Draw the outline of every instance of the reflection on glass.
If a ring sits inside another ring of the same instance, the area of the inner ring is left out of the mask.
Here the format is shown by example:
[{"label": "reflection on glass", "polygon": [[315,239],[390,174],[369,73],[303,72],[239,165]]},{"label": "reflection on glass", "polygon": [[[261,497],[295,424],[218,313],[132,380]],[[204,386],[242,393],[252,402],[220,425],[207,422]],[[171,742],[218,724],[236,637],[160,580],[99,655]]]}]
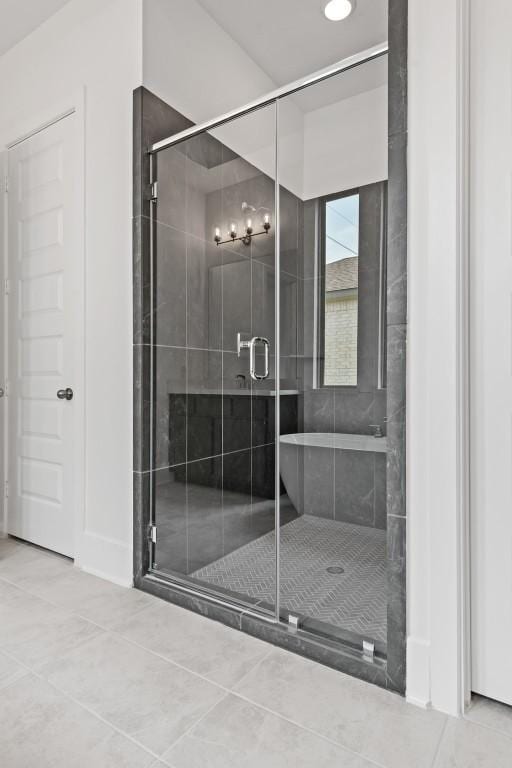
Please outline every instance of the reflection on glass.
[{"label": "reflection on glass", "polygon": [[[272,610],[275,600],[275,559],[266,553],[275,549],[275,473],[274,382],[265,379],[259,386],[249,378],[249,351],[237,352],[237,335],[267,337],[274,355],[275,235],[275,181],[271,174],[275,169],[275,105],[271,105],[212,132],[204,133],[161,151],[156,158],[158,188],[153,235],[155,312],[152,319],[155,344],[153,359],[153,466],[156,471],[153,493],[157,536],[153,565],[158,571],[184,578],[235,601]],[[266,589],[264,595],[256,594],[254,587],[237,576],[256,567],[254,554],[244,548],[264,539],[257,565]]]},{"label": "reflection on glass", "polygon": [[[281,243],[291,243],[293,231],[299,248],[297,383],[300,391],[297,430],[280,436],[281,513],[297,513],[279,531],[280,617],[320,636],[344,642],[361,649],[363,639],[374,645],[376,652],[385,654],[387,633],[386,518],[386,402],[380,370],[385,319],[385,207],[387,164],[386,83],[385,62],[375,62],[308,88],[279,101],[278,171],[281,183],[297,197],[299,213],[293,226],[281,204]],[[287,246],[281,245],[281,261],[286,261]],[[280,391],[286,389],[283,375]]]}]

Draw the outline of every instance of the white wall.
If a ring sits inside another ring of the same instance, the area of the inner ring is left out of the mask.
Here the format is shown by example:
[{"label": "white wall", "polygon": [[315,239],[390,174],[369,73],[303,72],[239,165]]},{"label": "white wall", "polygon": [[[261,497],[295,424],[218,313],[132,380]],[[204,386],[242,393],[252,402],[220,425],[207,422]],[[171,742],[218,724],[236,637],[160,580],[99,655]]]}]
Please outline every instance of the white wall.
[{"label": "white wall", "polygon": [[[276,84],[195,0],[143,0],[143,83],[151,91],[196,123],[216,117],[275,89]],[[381,180],[387,177],[387,112],[386,87],[381,87],[342,100],[321,109],[304,112],[292,96],[281,101],[279,108],[279,162],[280,182],[300,198],[305,199]],[[271,146],[274,119],[268,107],[265,114],[254,113],[214,131],[216,137],[272,177],[275,171],[274,158]]]},{"label": "white wall", "polygon": [[86,252],[85,363],[86,367],[85,506],[84,530],[79,544],[78,561],[83,568],[125,584],[132,583],[132,294],[131,261],[132,161],[132,90],[142,82],[141,38],[142,16],[141,0],[71,0],[64,8],[0,59],[0,148],[59,112],[62,106],[85,99],[85,224]]},{"label": "white wall", "polygon": [[407,602],[408,630],[407,693],[409,699],[456,715],[462,707],[461,652],[461,502],[460,388],[459,365],[461,342],[458,332],[460,285],[459,275],[462,241],[460,214],[462,201],[459,180],[461,155],[459,100],[462,88],[459,61],[460,32],[459,13],[464,4],[454,0],[409,0],[409,30],[408,263],[407,454],[408,559]]},{"label": "white wall", "polygon": [[[3,289],[5,274],[5,264],[7,256],[6,242],[7,234],[5,225],[7,209],[6,195],[2,195],[0,203],[0,387],[5,388],[5,369],[6,365],[3,330],[6,320],[5,293]],[[7,453],[6,415],[7,401],[4,395],[0,400],[0,537],[6,528],[6,500],[4,494],[4,477],[5,457]],[[0,144],[0,179],[4,179],[7,173],[6,154],[2,152]]]},{"label": "white wall", "polygon": [[143,17],[143,82],[146,87],[197,124],[239,106],[275,88],[273,81],[212,18],[195,0],[144,0]]},{"label": "white wall", "polygon": [[304,119],[304,198],[309,199],[340,191],[340,180],[344,181],[342,189],[349,189],[387,179],[387,86],[381,86],[307,113]]}]

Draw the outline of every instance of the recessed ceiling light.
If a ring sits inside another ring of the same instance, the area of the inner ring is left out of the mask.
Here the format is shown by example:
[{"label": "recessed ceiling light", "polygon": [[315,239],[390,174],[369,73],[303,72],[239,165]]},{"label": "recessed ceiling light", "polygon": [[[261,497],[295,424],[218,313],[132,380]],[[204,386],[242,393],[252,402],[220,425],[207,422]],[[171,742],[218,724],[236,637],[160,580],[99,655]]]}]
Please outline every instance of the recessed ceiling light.
[{"label": "recessed ceiling light", "polygon": [[354,4],[354,0],[331,0],[325,5],[324,12],[327,19],[331,21],[339,21],[348,17],[353,10]]}]

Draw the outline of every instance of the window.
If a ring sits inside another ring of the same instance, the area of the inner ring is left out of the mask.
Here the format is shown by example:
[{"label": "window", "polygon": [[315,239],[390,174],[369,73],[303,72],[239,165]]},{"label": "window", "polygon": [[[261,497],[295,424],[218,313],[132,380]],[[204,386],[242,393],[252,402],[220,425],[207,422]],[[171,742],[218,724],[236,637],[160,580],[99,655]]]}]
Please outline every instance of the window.
[{"label": "window", "polygon": [[359,193],[354,191],[324,200],[322,213],[323,225],[322,230],[323,234],[321,276],[321,301],[322,315],[320,325],[322,331],[320,340],[321,378],[323,386],[357,386],[358,298],[359,205]]}]

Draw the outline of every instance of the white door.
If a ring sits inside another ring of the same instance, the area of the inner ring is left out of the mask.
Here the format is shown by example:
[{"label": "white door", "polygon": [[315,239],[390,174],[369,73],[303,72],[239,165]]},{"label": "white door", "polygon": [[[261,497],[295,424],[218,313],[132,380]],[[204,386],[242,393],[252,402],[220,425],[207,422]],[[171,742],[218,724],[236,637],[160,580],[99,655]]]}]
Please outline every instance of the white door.
[{"label": "white door", "polygon": [[8,486],[8,532],[13,535],[69,556],[74,557],[77,513],[80,505],[76,440],[82,440],[75,399],[82,396],[78,382],[82,341],[80,337],[81,297],[81,269],[80,172],[75,129],[76,115],[69,115],[13,147],[8,154],[8,378],[9,437]]},{"label": "white door", "polygon": [[512,25],[512,3],[508,0],[471,0],[470,146],[470,291],[471,486],[471,623],[472,691],[512,705],[512,305],[512,48],[509,42]]}]

